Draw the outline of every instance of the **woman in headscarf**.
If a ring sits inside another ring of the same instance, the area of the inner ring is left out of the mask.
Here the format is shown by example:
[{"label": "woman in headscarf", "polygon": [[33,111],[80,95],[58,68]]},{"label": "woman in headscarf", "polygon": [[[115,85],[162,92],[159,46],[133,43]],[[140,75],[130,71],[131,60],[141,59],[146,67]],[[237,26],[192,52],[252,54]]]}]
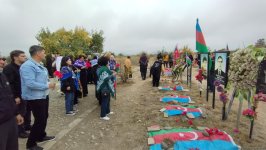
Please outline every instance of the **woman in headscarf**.
[{"label": "woman in headscarf", "polygon": [[87,72],[86,63],[84,59],[85,57],[84,55],[80,55],[78,60],[75,61],[74,66],[79,69],[80,69],[80,79],[82,87],[82,91],[83,97],[86,97],[88,93],[87,82]]},{"label": "woman in headscarf", "polygon": [[113,55],[111,55],[110,58],[109,62],[109,66],[110,70],[115,70],[116,68],[116,61]]},{"label": "woman in headscarf", "polygon": [[116,73],[115,71],[111,71],[108,67],[108,58],[103,56],[99,60],[101,66],[97,71],[98,78],[97,87],[97,92],[101,94],[101,110],[100,119],[107,120],[111,119],[107,116],[114,113],[110,111],[110,94],[113,98],[115,92],[114,85],[114,80]]}]

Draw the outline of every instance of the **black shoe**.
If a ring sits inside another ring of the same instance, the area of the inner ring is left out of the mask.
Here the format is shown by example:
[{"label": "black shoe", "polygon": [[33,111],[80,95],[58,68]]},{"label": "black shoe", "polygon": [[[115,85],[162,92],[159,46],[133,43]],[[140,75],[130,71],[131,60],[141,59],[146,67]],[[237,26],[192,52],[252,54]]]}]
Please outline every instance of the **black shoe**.
[{"label": "black shoe", "polygon": [[54,140],[55,138],[55,136],[46,136],[41,140],[36,141],[36,142],[41,143]]},{"label": "black shoe", "polygon": [[21,132],[23,133],[19,133],[18,136],[20,138],[28,138],[29,134],[25,132]]},{"label": "black shoe", "polygon": [[43,150],[43,148],[37,145],[30,148],[27,148],[27,150]]}]

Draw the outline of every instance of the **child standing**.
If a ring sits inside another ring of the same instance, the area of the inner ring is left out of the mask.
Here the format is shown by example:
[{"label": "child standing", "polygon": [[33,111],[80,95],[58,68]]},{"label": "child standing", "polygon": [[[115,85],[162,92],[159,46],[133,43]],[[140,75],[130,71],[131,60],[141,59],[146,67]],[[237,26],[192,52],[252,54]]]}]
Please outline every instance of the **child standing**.
[{"label": "child standing", "polygon": [[61,63],[61,69],[60,71],[62,75],[61,82],[61,91],[64,92],[65,96],[65,103],[66,115],[75,115],[75,111],[73,111],[74,96],[74,92],[75,94],[77,84],[75,82],[74,78],[73,78],[75,74],[74,73],[71,67],[72,63],[71,59],[68,57],[63,57]]}]

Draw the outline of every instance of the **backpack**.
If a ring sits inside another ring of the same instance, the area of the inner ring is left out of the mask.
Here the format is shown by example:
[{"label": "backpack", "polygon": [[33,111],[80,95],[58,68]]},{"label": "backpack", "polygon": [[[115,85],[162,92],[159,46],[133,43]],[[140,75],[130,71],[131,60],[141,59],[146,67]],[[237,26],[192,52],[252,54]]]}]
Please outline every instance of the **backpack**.
[{"label": "backpack", "polygon": [[145,62],[141,61],[140,60],[140,65],[143,66],[147,66],[148,62],[147,59]]},{"label": "backpack", "polygon": [[151,69],[153,73],[158,72],[162,71],[161,70],[161,65],[162,65],[159,61],[155,61],[151,68]]}]

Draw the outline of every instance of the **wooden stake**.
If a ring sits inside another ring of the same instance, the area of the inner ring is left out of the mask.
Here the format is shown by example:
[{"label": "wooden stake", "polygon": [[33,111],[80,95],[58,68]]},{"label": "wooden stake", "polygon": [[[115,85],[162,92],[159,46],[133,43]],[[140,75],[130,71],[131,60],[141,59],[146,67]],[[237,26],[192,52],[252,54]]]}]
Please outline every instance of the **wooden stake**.
[{"label": "wooden stake", "polygon": [[229,103],[227,111],[225,115],[225,121],[227,119],[231,109],[234,99],[234,98],[237,90],[234,86],[232,94],[229,100]]},{"label": "wooden stake", "polygon": [[239,129],[240,118],[242,113],[240,112],[242,111],[243,99],[241,92],[239,95],[239,107],[237,116],[237,120],[236,129]]}]

